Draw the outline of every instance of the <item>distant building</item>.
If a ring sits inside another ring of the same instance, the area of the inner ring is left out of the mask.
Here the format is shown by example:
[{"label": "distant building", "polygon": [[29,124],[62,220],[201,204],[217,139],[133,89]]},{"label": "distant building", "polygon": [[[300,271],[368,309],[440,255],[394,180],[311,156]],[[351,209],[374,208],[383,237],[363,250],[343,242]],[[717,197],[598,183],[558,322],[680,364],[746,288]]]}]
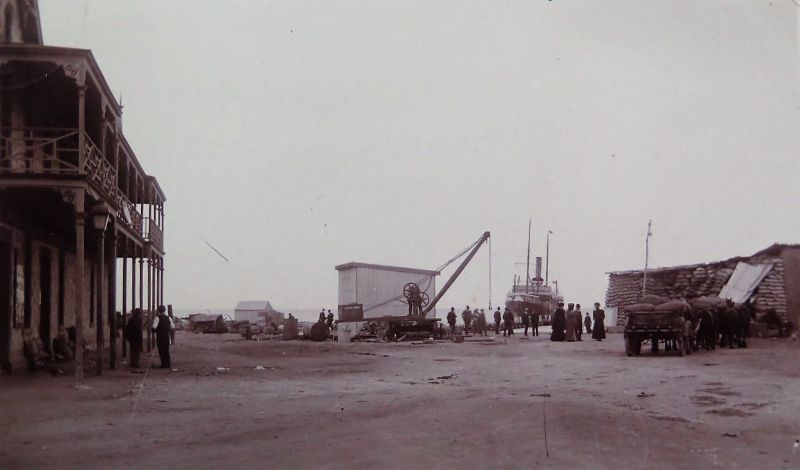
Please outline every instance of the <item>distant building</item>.
[{"label": "distant building", "polygon": [[264,325],[270,322],[274,322],[279,325],[284,321],[284,314],[274,309],[269,301],[241,301],[236,306],[234,313],[234,320],[238,322],[241,321],[247,321],[253,324],[259,324]]},{"label": "distant building", "polygon": [[[755,305],[758,317],[772,307],[782,319],[792,321],[796,327],[800,322],[800,245],[774,244],[750,256],[733,258],[717,262],[648,269],[647,276],[646,293],[674,299],[690,299],[702,296],[718,296],[743,302],[749,299]],[[606,301],[607,307],[619,309],[639,302],[643,294],[644,270],[610,272]],[[624,322],[624,313],[618,316],[618,324]]]}]

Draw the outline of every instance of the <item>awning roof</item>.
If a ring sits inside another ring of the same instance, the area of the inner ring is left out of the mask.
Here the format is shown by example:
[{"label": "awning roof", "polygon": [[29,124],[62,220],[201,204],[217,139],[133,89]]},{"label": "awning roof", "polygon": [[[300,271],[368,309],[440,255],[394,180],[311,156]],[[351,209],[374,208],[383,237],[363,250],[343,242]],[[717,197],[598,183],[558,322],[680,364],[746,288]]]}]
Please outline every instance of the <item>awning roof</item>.
[{"label": "awning roof", "polygon": [[761,282],[767,275],[772,268],[773,264],[765,264],[751,265],[740,261],[728,281],[719,293],[719,297],[725,299],[730,299],[735,303],[742,303],[748,300]]}]

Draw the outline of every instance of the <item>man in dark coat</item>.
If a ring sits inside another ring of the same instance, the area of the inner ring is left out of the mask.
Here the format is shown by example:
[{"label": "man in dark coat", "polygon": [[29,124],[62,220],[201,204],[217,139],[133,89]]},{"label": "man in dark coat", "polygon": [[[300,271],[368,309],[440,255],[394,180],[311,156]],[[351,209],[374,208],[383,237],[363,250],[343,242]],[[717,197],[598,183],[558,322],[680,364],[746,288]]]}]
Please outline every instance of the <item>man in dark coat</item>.
[{"label": "man in dark coat", "polygon": [[457,317],[453,307],[452,306],[450,311],[447,315],[447,319],[450,330],[450,334],[452,335],[455,333],[456,321]]},{"label": "man in dark coat", "polygon": [[[605,328],[604,323],[605,315],[604,311],[600,307],[600,303],[596,302],[594,305],[593,318],[592,339],[600,341],[606,337],[605,332]],[[587,321],[588,319],[588,313],[587,315]]]},{"label": "man in dark coat", "polygon": [[535,312],[534,311],[531,315],[531,325],[532,331],[531,335],[534,336],[539,336],[538,327],[539,329],[539,315]]},{"label": "man in dark coat", "polygon": [[584,319],[584,325],[586,330],[586,334],[591,334],[592,332],[592,321],[590,317],[589,318],[589,313],[587,312]]},{"label": "man in dark coat", "polygon": [[161,304],[158,308],[156,317],[153,322],[152,329],[156,337],[156,343],[160,358],[161,368],[171,368],[170,345],[170,332],[174,327],[171,318],[165,313],[167,309]]},{"label": "man in dark coat", "polygon": [[504,325],[504,336],[510,336],[514,334],[514,317],[512,313],[507,307],[503,315]]},{"label": "man in dark coat", "polygon": [[553,314],[552,319],[552,326],[551,341],[565,341],[566,316],[565,312],[563,308],[563,302],[559,302],[558,307]]},{"label": "man in dark coat", "polygon": [[333,313],[329,310],[328,311],[326,319],[326,326],[331,330],[333,329],[333,325],[334,321],[335,318]]},{"label": "man in dark coat", "polygon": [[494,313],[495,330],[495,334],[498,335],[500,331],[500,325],[502,317],[502,315],[500,311],[500,307],[497,307],[496,311]]},{"label": "man in dark coat", "polygon": [[528,329],[530,325],[530,315],[528,309],[529,308],[525,308],[521,316],[522,324],[524,328],[524,336],[528,336]]},{"label": "man in dark coat", "polygon": [[472,331],[471,327],[473,318],[473,312],[471,311],[468,305],[462,313],[462,317],[464,324],[464,335],[471,333]]},{"label": "man in dark coat", "polygon": [[133,311],[127,323],[125,332],[130,346],[130,365],[131,369],[139,369],[139,359],[142,348],[143,341],[142,326],[142,310],[136,307]]}]

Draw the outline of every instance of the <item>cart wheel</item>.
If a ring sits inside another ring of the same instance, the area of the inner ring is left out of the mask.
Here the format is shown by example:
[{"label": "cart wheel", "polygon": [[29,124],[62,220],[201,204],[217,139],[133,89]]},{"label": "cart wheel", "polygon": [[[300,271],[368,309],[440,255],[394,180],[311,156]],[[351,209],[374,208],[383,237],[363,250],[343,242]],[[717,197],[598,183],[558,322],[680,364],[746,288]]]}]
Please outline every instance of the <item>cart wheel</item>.
[{"label": "cart wheel", "polygon": [[642,339],[637,337],[635,337],[631,339],[632,343],[632,349],[634,353],[634,355],[640,355],[641,351],[641,347]]}]

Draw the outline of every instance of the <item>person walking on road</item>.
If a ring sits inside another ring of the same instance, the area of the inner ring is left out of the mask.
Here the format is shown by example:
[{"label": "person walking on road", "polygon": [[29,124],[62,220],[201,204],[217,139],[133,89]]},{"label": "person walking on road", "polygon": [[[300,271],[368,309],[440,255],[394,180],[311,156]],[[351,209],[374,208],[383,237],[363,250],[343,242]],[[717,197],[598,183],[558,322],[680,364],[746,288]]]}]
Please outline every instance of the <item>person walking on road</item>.
[{"label": "person walking on road", "polygon": [[504,323],[504,336],[510,336],[514,334],[514,317],[512,313],[507,307],[503,315]]},{"label": "person walking on road", "polygon": [[592,337],[594,340],[601,341],[605,338],[605,330],[604,321],[605,317],[604,310],[600,309],[600,303],[596,302],[594,305],[595,308],[593,314],[593,322]]},{"label": "person walking on road", "polygon": [[494,313],[495,333],[495,335],[499,335],[500,331],[500,327],[502,316],[501,311],[500,313],[500,308],[499,305]]},{"label": "person walking on road", "polygon": [[539,336],[539,330],[538,332],[539,324],[539,315],[535,312],[531,314],[531,326],[532,330],[531,335],[534,336]]},{"label": "person walking on road", "polygon": [[152,329],[156,336],[156,342],[160,358],[161,368],[171,368],[170,345],[170,333],[175,328],[170,317],[165,314],[165,306],[161,305],[158,308],[156,317],[153,322]]},{"label": "person walking on road", "polygon": [[576,340],[578,341],[582,341],[581,337],[583,328],[581,324],[582,320],[582,314],[580,304],[576,304],[576,308],[574,316],[574,324],[573,326],[575,330]]},{"label": "person walking on road", "polygon": [[447,319],[450,331],[451,336],[455,334],[456,320],[457,319],[456,314],[456,313],[453,306],[450,311],[447,315]]},{"label": "person walking on road", "polygon": [[522,324],[524,328],[524,336],[528,336],[528,331],[530,324],[530,316],[528,308],[525,308],[521,316]]},{"label": "person walking on road", "polygon": [[551,341],[561,342],[565,340],[566,315],[563,309],[564,302],[559,302],[558,307],[555,311],[552,316],[552,320],[551,324],[552,326]]},{"label": "person walking on road", "polygon": [[142,310],[139,308],[135,308],[132,313],[125,327],[126,328],[125,333],[130,346],[130,368],[135,370],[139,368],[139,360],[142,349],[143,341],[143,337]]},{"label": "person walking on road", "polygon": [[462,313],[462,319],[464,323],[464,335],[469,334],[473,331],[471,327],[473,316],[473,312],[471,311],[468,305]]},{"label": "person walking on road", "polygon": [[584,324],[586,332],[586,334],[591,334],[592,332],[592,321],[589,316],[589,313],[587,312],[584,319]]},{"label": "person walking on road", "polygon": [[565,314],[565,318],[566,322],[565,329],[566,333],[565,337],[566,341],[571,342],[576,341],[575,328],[575,320],[574,316],[575,312],[573,303],[569,303],[568,308]]}]

